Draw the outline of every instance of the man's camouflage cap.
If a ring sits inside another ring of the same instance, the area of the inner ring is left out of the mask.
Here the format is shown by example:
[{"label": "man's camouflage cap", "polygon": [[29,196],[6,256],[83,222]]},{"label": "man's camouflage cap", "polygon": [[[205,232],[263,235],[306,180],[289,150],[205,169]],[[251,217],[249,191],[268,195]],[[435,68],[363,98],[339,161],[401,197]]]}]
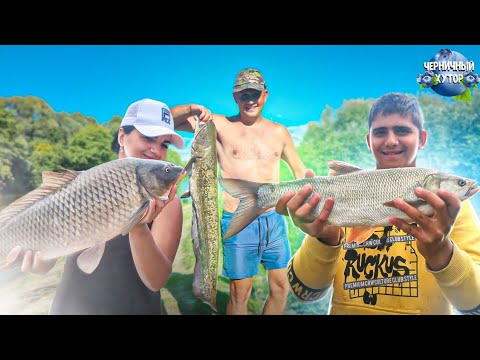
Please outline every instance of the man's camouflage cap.
[{"label": "man's camouflage cap", "polygon": [[261,91],[265,90],[266,88],[265,82],[262,74],[256,69],[249,68],[241,71],[237,74],[234,85],[234,92],[238,92],[247,89],[253,89]]}]

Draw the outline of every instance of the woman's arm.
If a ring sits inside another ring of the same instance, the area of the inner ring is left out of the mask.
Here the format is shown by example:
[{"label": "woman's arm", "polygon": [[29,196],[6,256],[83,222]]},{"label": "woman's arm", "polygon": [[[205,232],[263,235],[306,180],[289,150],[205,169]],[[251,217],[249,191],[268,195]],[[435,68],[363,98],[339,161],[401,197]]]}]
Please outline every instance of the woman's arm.
[{"label": "woman's arm", "polygon": [[[180,201],[173,190],[174,198],[163,208],[159,209],[161,201],[156,199],[145,218],[154,218],[151,232],[145,222],[138,225],[130,231],[130,243],[133,257],[136,268],[140,277],[146,286],[153,291],[157,291],[164,286],[172,272],[172,265],[177,251],[181,236],[183,220],[182,209]],[[154,210],[151,209],[155,206]]]}]

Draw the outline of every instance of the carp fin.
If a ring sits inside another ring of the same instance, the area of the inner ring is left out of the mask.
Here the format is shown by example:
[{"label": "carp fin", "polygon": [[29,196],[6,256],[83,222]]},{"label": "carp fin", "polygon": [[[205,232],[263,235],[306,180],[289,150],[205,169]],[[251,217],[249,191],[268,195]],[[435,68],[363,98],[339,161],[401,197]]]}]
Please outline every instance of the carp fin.
[{"label": "carp fin", "polygon": [[149,205],[150,205],[150,200],[146,200],[142,205],[133,215],[126,227],[121,232],[122,236],[124,236],[129,233],[132,228],[147,214]]},{"label": "carp fin", "polygon": [[90,274],[97,268],[102,257],[104,253],[105,248],[105,244],[103,241],[102,243],[94,246],[85,250],[78,256],[77,260],[77,264],[80,269],[85,273]]},{"label": "carp fin", "polygon": [[256,218],[269,208],[265,208],[259,207],[257,202],[258,198],[258,190],[265,183],[259,183],[238,179],[218,179],[223,188],[232,196],[240,200],[240,202],[230,222],[227,230],[223,237],[224,240],[229,238],[237,234]]},{"label": "carp fin", "polygon": [[360,244],[369,239],[372,234],[377,230],[377,227],[357,227],[352,229],[346,239],[346,243],[350,243],[355,242]]},{"label": "carp fin", "polygon": [[188,198],[192,196],[191,195],[190,190],[187,190],[187,191],[183,193],[180,197],[182,199]]},{"label": "carp fin", "polygon": [[363,169],[345,162],[331,160],[327,160],[329,161],[326,161],[328,166],[330,170],[328,174],[328,176],[335,176],[347,174],[352,173],[358,171],[362,171]]},{"label": "carp fin", "polygon": [[61,173],[46,171],[42,173],[43,182],[41,186],[25,195],[12,203],[0,212],[0,224],[4,223],[29,207],[33,204],[41,200],[57,190],[63,187],[75,179],[81,172],[70,170],[65,170]]},{"label": "carp fin", "polygon": [[62,169],[62,172],[46,171],[42,172],[42,180],[43,182],[41,187],[61,188],[75,179],[78,175],[82,173],[82,171],[77,171],[65,169]]}]

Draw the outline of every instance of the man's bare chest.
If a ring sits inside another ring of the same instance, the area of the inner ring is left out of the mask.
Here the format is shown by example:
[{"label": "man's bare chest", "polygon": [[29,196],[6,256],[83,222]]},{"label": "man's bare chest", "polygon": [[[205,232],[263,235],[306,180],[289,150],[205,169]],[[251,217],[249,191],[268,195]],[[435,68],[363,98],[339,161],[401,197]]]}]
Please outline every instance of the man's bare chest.
[{"label": "man's bare chest", "polygon": [[268,133],[263,136],[248,134],[236,134],[232,133],[226,137],[220,138],[221,151],[223,155],[229,158],[241,160],[263,160],[272,161],[280,159],[283,151],[283,146],[280,142],[268,137]]}]

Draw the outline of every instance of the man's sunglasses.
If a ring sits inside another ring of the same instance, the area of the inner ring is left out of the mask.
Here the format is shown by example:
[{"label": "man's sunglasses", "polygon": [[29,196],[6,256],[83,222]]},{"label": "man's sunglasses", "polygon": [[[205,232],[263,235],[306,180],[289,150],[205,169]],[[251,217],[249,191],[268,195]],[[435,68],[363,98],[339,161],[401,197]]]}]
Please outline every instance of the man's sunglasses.
[{"label": "man's sunglasses", "polygon": [[245,102],[250,101],[250,99],[253,101],[257,101],[261,95],[263,93],[259,91],[258,92],[252,93],[251,94],[247,93],[243,93],[237,96],[238,100]]}]

